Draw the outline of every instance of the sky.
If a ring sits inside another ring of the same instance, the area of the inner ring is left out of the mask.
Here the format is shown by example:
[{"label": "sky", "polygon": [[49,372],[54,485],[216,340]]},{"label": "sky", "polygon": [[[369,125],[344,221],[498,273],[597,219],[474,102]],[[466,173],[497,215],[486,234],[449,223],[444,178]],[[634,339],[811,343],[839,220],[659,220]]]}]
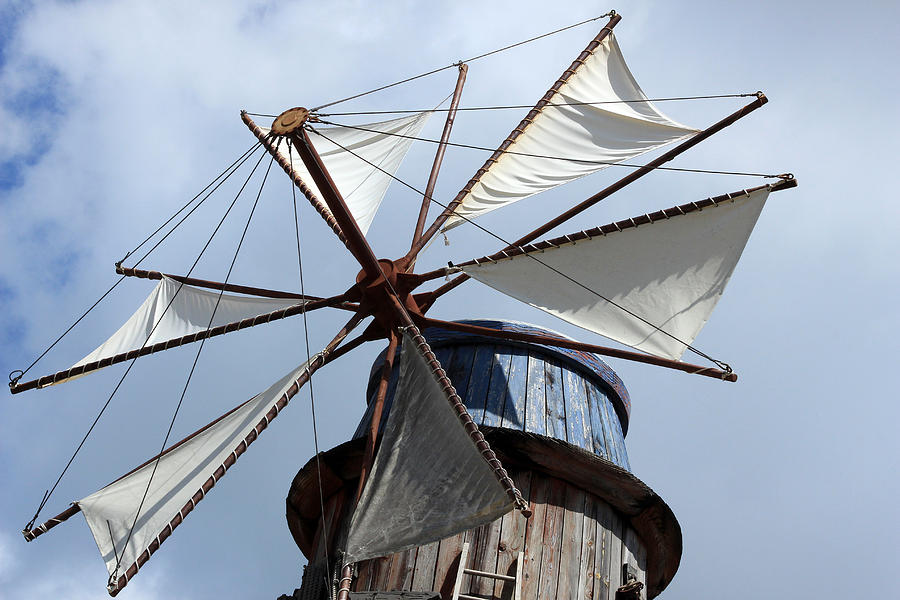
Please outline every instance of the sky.
[{"label": "sky", "polygon": [[[734,384],[610,359],[629,389],[634,406],[627,441],[632,471],[670,504],[683,529],[684,551],[679,570],[663,599],[790,597],[795,598],[900,597],[897,502],[900,411],[891,374],[898,363],[898,238],[900,214],[892,189],[898,136],[896,2],[821,3],[635,2],[612,7],[580,2],[216,2],[13,2],[0,6],[0,370],[24,369],[117,279],[112,266],[255,141],[238,118],[240,109],[272,115],[292,106],[317,106],[616,9],[624,16],[615,32],[632,72],[650,98],[765,91],[770,103],[675,161],[673,167],[797,175],[799,188],[772,195],[723,298],[695,345],[733,365],[741,378]],[[300,395],[118,597],[123,598],[274,598],[299,586],[302,561],[284,521],[284,499],[294,473],[314,453],[309,394]],[[0,598],[103,598],[107,574],[88,529],[79,516],[28,545],[18,534],[57,477],[125,369],[120,365],[74,382],[0,399]],[[157,452],[197,348],[189,346],[138,361],[40,516],[43,521]],[[176,440],[257,392],[305,359],[302,320],[292,319],[212,340],[204,349],[173,433]],[[598,21],[470,65],[462,106],[533,104],[601,27]],[[231,279],[245,284],[296,290],[298,283],[288,180],[273,170]],[[561,234],[763,183],[761,178],[655,172],[554,232]],[[374,342],[321,371],[313,380],[320,449],[348,440],[362,413],[368,367],[382,347]],[[65,368],[94,348],[124,321],[153,286],[144,280],[127,280],[28,374],[37,376]],[[306,292],[325,296],[345,290],[359,269],[309,206],[301,207],[301,232]],[[471,282],[449,296],[430,314],[443,319],[490,317],[527,321],[602,345],[601,339]],[[613,168],[482,218],[481,224],[509,240],[625,174]],[[166,272],[185,273],[237,188],[229,183],[141,265]],[[333,108],[346,111],[429,108],[451,93],[456,74],[453,69]],[[404,253],[421,198],[393,185],[368,237],[380,256]],[[422,254],[421,271],[497,250],[497,241],[464,225]],[[452,140],[495,147],[525,111],[461,113]],[[222,280],[249,207],[245,196],[193,274]],[[664,103],[660,108],[679,121],[703,128],[740,107],[746,98]],[[486,158],[476,150],[450,150],[435,195],[450,199]],[[433,145],[415,143],[398,176],[422,189],[433,157]],[[313,351],[325,345],[347,316],[339,311],[318,311],[308,318]],[[436,117],[422,135],[438,138],[442,123]]]}]

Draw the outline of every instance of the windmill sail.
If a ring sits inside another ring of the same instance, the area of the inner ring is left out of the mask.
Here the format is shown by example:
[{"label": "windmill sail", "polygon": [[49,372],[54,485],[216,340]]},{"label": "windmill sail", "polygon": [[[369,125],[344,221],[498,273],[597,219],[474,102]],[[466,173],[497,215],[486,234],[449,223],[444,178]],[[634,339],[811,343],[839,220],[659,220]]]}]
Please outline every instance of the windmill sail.
[{"label": "windmill sail", "polygon": [[[249,400],[204,429],[163,453],[158,461],[153,460],[125,476],[76,503],[85,517],[111,576],[118,579],[118,587],[123,586],[155,549],[225,472],[306,380],[312,370],[307,362],[285,376],[262,393]],[[135,517],[142,503],[141,512],[135,524]]]},{"label": "windmill sail", "polygon": [[504,258],[473,261],[461,266],[468,275],[502,292],[574,324],[637,349],[657,356],[678,360],[705,324],[723,292],[762,209],[771,188],[767,186],[720,202],[710,200],[680,207],[539,244],[533,249]]},{"label": "windmill sail", "polygon": [[628,69],[614,35],[610,33],[592,53],[549,98],[548,102],[530,122],[523,121],[521,132],[497,159],[486,163],[484,172],[461,193],[462,201],[445,225],[445,230],[459,225],[464,217],[469,219],[600,170],[612,164],[627,160],[666,144],[686,138],[698,131],[671,120],[650,102]]},{"label": "windmill sail", "polygon": [[[432,113],[423,112],[408,117],[352,127],[339,126],[319,129],[322,135],[311,134],[310,139],[364,235],[370,226],[395,173],[409,149],[414,137],[418,135]],[[277,152],[288,161],[317,198],[323,197],[296,151],[289,153],[286,141],[282,138],[277,141]],[[269,129],[261,128],[267,134]]]},{"label": "windmill sail", "polygon": [[513,509],[513,503],[460,422],[433,373],[417,350],[414,340],[405,334],[401,359],[399,381],[381,443],[370,477],[351,520],[348,537],[345,564],[396,552],[443,538],[494,520]]},{"label": "windmill sail", "polygon": [[[75,369],[134,350],[204,331],[210,326],[210,318],[215,314],[211,327],[215,327],[299,304],[302,300],[251,297],[217,292],[182,284],[164,275],[159,283],[143,303],[121,328],[96,349],[70,368]],[[51,385],[77,378],[80,374],[54,380]]]}]

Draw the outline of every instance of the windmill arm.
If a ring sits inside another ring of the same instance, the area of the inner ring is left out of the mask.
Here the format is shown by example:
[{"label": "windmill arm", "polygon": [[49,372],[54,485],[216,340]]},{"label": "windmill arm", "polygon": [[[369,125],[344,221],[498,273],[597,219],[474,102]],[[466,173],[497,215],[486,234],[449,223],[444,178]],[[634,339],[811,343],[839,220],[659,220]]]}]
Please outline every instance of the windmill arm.
[{"label": "windmill arm", "polygon": [[658,157],[570,209],[523,236],[508,246],[507,250],[529,243],[613,194],[627,186],[691,148],[734,123],[767,103],[768,99],[762,92],[758,92],[756,99],[723,119],[694,135]]},{"label": "windmill arm", "polygon": [[560,347],[654,365],[731,382],[737,381],[738,375],[734,373],[675,360],[667,359],[646,354],[601,346],[566,339],[558,337],[520,332],[503,331],[467,324],[433,319],[425,317],[420,321],[424,327],[433,327],[513,341],[533,343]]},{"label": "windmill arm", "polygon": [[[225,283],[152,271],[116,266],[116,272],[121,275],[154,280],[159,280],[166,277],[184,284],[204,288],[226,291],[267,298],[290,299],[313,301],[322,300],[322,297],[298,294],[296,293],[242,285]],[[334,307],[341,308],[355,312],[359,306],[353,303],[345,303]]]},{"label": "windmill arm", "polygon": [[45,387],[72,377],[83,375],[108,366],[150,354],[155,353],[204,339],[217,336],[326,307],[346,306],[347,294],[335,296],[293,305],[289,307],[197,332],[178,338],[146,346],[97,361],[81,365],[62,371],[23,383],[10,386],[10,391],[14,394],[32,389]]},{"label": "windmill arm", "polygon": [[483,175],[488,172],[498,159],[528,127],[545,106],[549,104],[558,91],[611,32],[621,19],[620,15],[612,14],[609,21],[568,68],[513,130],[446,208],[435,220],[410,251],[409,255],[414,256],[420,252],[453,214],[456,209]]},{"label": "windmill arm", "polygon": [[343,244],[348,245],[348,241],[338,222],[328,208],[303,181],[299,174],[295,171],[288,160],[279,152],[272,142],[274,136],[265,134],[250,117],[246,112],[242,111],[241,116],[243,121],[264,147],[275,159],[292,181],[334,232]]}]

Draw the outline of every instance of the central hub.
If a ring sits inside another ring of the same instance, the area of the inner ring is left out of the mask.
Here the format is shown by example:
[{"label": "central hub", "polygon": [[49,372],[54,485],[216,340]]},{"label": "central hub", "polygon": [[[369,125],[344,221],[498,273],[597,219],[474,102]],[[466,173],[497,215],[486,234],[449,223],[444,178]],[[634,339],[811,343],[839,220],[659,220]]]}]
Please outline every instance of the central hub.
[{"label": "central hub", "polygon": [[404,277],[404,270],[395,261],[379,258],[378,262],[383,274],[375,278],[370,277],[365,270],[360,271],[356,278],[356,288],[360,297],[360,302],[363,309],[374,316],[377,322],[387,329],[393,327],[398,323],[397,312],[398,308],[393,299],[395,294],[400,303],[405,307],[408,312],[415,314],[422,314],[412,296],[408,277]]},{"label": "central hub", "polygon": [[277,135],[282,136],[288,135],[300,129],[309,117],[309,112],[306,108],[300,107],[295,107],[285,111],[276,118],[272,124],[271,131]]}]

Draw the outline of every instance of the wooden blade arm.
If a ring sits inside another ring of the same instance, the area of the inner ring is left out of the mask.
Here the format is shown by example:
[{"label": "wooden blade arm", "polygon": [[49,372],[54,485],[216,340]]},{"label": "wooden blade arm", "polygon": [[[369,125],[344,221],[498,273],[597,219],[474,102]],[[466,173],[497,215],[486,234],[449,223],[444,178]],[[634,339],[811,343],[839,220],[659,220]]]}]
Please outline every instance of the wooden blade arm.
[{"label": "wooden blade arm", "polygon": [[[303,373],[295,386],[289,389],[285,394],[266,415],[265,419],[258,424],[254,430],[244,441],[244,449],[238,455],[246,449],[277,415],[316,370],[337,358],[335,350],[364,317],[355,315],[325,348],[316,360],[312,361],[308,370]],[[171,446],[112,482],[118,481],[142,468],[172,451],[227,417],[246,404],[247,400]],[[79,512],[82,508],[74,502],[69,508],[38,526],[22,532],[26,541],[31,541]],[[185,506],[173,520],[168,535],[194,507],[195,502]],[[221,476],[216,478],[211,477],[203,487],[205,494]],[[220,467],[222,474],[232,465],[235,459]]]},{"label": "wooden blade arm", "polygon": [[277,149],[273,141],[275,137],[266,134],[260,129],[245,111],[241,111],[241,118],[250,130],[254,134],[264,147],[275,159],[292,181],[343,243],[347,245],[347,239],[334,217],[323,202],[317,197],[301,178],[290,163]]},{"label": "wooden blade arm", "polygon": [[400,335],[392,330],[390,334],[389,343],[385,356],[385,360],[381,373],[373,408],[372,416],[367,435],[362,467],[354,503],[358,503],[374,462],[375,448],[381,423],[383,409],[389,382],[393,371],[396,352],[399,345]]},{"label": "wooden blade arm", "polygon": [[299,129],[288,135],[323,196],[328,207],[346,237],[346,244],[351,253],[365,271],[367,276],[373,279],[385,276],[373,251],[346,204],[343,198],[310,140],[307,131],[303,129]]},{"label": "wooden blade arm", "polygon": [[[291,292],[233,284],[224,283],[152,271],[116,266],[116,272],[121,275],[152,280],[160,280],[164,276],[187,285],[209,289],[226,291],[267,298],[306,300],[311,301],[324,299],[317,296],[303,295]],[[358,310],[358,305],[354,303],[345,303],[334,307],[354,311]]]},{"label": "wooden blade arm", "polygon": [[423,317],[420,321],[423,327],[433,327],[512,341],[526,342],[560,347],[660,366],[693,374],[701,375],[730,382],[736,382],[738,377],[736,373],[658,357],[646,354],[589,344],[551,336],[519,332],[503,331],[467,324],[451,322]]},{"label": "wooden blade arm", "polygon": [[150,345],[62,371],[23,383],[10,386],[10,391],[14,394],[32,389],[45,387],[72,377],[83,375],[114,364],[208,338],[217,336],[326,307],[331,307],[345,304],[346,294],[341,295],[295,305],[253,317],[212,328],[178,338]]},{"label": "wooden blade arm", "polygon": [[468,68],[466,64],[460,63],[458,77],[450,107],[446,119],[441,139],[436,152],[432,168],[423,197],[422,204],[414,232],[409,253],[406,258],[410,261],[410,270],[418,251],[414,251],[422,235],[436,182],[457,111]]},{"label": "wooden blade arm", "polygon": [[[610,224],[589,230],[524,246],[527,242],[520,240],[521,243],[509,246],[495,254],[475,260],[471,260],[449,268],[443,268],[417,275],[416,285],[453,273],[457,267],[465,266],[479,262],[500,259],[530,251],[570,242],[579,238],[619,231],[658,220],[688,213],[742,194],[749,193],[768,187],[772,193],[797,187],[798,181],[791,175],[785,175],[783,179],[773,184],[768,184],[714,197],[701,201],[670,208]],[[423,311],[427,310],[439,297],[453,289],[470,278],[466,273],[462,274],[431,292],[424,293],[419,303]]]},{"label": "wooden blade arm", "polygon": [[505,249],[510,249],[533,241],[547,232],[601,201],[659,167],[675,158],[681,154],[769,102],[763,92],[758,92],[755,100],[716,123],[681,143],[640,168],[636,170],[572,208],[520,238]]},{"label": "wooden blade arm", "polygon": [[575,60],[538,102],[534,107],[485,162],[472,178],[434,222],[409,252],[411,256],[417,255],[428,243],[454,212],[473,187],[498,159],[530,125],[534,119],[546,105],[550,103],[559,90],[612,31],[622,18],[619,14],[613,14],[608,22]]}]

